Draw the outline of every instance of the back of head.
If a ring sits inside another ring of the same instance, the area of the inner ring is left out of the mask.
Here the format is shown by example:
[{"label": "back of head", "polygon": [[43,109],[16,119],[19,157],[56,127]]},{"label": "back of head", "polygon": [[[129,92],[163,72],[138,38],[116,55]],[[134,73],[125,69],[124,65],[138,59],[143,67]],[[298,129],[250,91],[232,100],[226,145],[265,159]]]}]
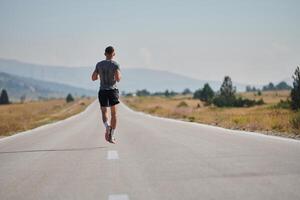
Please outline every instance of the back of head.
[{"label": "back of head", "polygon": [[114,48],[112,46],[108,46],[107,48],[106,46],[105,53],[106,54],[110,55],[114,53]]}]

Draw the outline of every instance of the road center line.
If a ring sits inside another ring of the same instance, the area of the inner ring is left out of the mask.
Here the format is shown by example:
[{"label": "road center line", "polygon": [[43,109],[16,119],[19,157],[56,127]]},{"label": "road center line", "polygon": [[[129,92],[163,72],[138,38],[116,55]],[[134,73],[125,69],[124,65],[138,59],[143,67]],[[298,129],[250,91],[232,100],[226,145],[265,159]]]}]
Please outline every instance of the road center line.
[{"label": "road center line", "polygon": [[129,198],[127,194],[112,194],[111,196],[110,194],[108,200],[129,200]]},{"label": "road center line", "polygon": [[119,159],[118,152],[114,150],[110,150],[112,151],[108,151],[107,155],[107,159],[110,160]]}]

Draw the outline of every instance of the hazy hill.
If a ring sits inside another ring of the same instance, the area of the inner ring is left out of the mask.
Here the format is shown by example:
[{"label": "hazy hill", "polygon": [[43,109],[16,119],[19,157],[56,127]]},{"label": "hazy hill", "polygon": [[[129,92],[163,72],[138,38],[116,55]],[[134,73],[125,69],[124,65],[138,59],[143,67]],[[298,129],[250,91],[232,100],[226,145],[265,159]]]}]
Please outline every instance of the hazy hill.
[{"label": "hazy hill", "polygon": [[25,94],[27,99],[37,99],[40,97],[65,97],[69,93],[75,96],[87,95],[90,96],[95,96],[95,92],[90,90],[78,88],[71,86],[63,84],[56,83],[45,81],[37,80],[30,78],[26,78],[2,72],[0,72],[0,89],[6,89],[9,95],[10,99],[15,100],[19,100],[21,96]]},{"label": "hazy hill", "polygon": [[91,82],[89,78],[91,72],[94,68],[82,67],[78,67],[70,68],[72,67],[54,66],[40,65],[21,62],[13,60],[4,59],[0,59],[0,71],[24,77],[32,78],[34,79],[66,84],[74,86],[81,88],[92,89],[97,89],[96,85]]},{"label": "hazy hill", "polygon": [[[214,90],[218,90],[221,84],[221,81],[211,81],[199,80],[188,77],[174,73],[165,71],[154,70],[146,69],[130,68],[123,70],[123,75],[126,79],[124,78],[122,86],[125,91],[132,91],[132,92],[137,90],[146,89],[153,92],[158,91],[165,91],[166,89],[173,90],[178,92],[182,92],[186,88],[193,90],[195,90],[203,86],[207,81]],[[245,87],[240,85],[239,90]]]},{"label": "hazy hill", "polygon": [[[187,87],[193,90],[200,88],[207,82],[211,85],[214,90],[218,90],[223,80],[218,81],[200,80],[194,79],[189,77],[166,71],[164,71],[136,68],[120,68],[124,77],[120,85],[120,90],[130,92],[136,91],[138,89],[147,89],[151,91],[163,91],[167,89],[180,92]],[[4,59],[0,59],[0,71],[16,75],[42,80],[71,85],[77,87],[96,90],[99,86],[99,83],[93,82],[90,79],[91,74],[94,69],[94,66],[86,67],[73,67],[53,66],[41,65],[19,62],[19,61]],[[238,91],[244,91],[247,84],[233,83],[237,87]],[[259,89],[262,86],[256,85]]]}]

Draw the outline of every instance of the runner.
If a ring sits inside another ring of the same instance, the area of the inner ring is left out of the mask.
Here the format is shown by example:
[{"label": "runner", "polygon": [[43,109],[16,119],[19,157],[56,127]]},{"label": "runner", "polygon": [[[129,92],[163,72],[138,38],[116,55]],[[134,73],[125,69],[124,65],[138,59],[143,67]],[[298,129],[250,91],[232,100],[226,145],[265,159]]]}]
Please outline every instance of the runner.
[{"label": "runner", "polygon": [[[104,124],[105,128],[105,138],[108,142],[116,144],[115,136],[114,138],[117,121],[117,109],[116,105],[119,104],[119,91],[115,82],[119,82],[121,78],[120,68],[118,63],[112,60],[115,55],[114,47],[110,46],[105,49],[105,54],[106,59],[100,62],[98,62],[92,75],[92,80],[94,81],[100,78],[100,88],[98,94],[98,98],[101,108],[102,116],[102,120]],[[108,121],[108,107],[110,108],[111,114],[111,120],[109,125]]]}]

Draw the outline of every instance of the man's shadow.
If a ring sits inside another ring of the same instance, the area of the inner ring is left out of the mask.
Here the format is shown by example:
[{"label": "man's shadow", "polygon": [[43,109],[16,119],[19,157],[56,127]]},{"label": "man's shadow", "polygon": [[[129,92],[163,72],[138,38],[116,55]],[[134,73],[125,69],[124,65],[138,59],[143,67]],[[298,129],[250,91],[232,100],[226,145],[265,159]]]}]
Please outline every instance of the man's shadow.
[{"label": "man's shadow", "polygon": [[100,147],[94,147],[78,148],[73,148],[57,149],[42,149],[26,150],[9,151],[1,151],[0,154],[4,154],[17,153],[24,153],[41,152],[54,152],[67,151],[65,152],[70,151],[87,151],[96,150],[104,148],[107,148],[107,146],[102,146],[104,147],[98,146]]}]

